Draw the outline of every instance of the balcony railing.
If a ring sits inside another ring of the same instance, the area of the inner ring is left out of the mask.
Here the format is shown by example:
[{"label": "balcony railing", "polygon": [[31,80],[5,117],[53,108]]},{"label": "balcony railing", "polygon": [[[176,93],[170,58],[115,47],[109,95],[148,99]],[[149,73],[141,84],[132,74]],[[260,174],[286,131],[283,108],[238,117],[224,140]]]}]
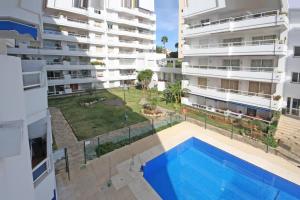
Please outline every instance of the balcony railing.
[{"label": "balcony railing", "polygon": [[97,78],[95,76],[89,75],[71,75],[71,78],[74,79],[88,78]]},{"label": "balcony railing", "polygon": [[47,34],[58,35],[62,35],[62,32],[58,31],[50,30],[44,30],[44,33]]},{"label": "balcony railing", "polygon": [[191,49],[200,49],[217,48],[236,47],[247,46],[258,46],[267,45],[282,44],[283,42],[284,41],[273,39],[269,39],[271,40],[262,40],[244,41],[239,42],[223,43],[208,44],[196,45],[190,45]]},{"label": "balcony railing", "polygon": [[45,174],[47,173],[49,169],[48,166],[49,159],[47,158],[45,159],[36,166],[34,168],[32,174],[34,183],[38,181],[39,179],[40,178]]},{"label": "balcony railing", "polygon": [[230,22],[236,22],[251,19],[261,18],[263,17],[274,16],[279,15],[279,11],[277,10],[274,10],[270,11],[258,13],[246,15],[235,17],[226,18],[214,21],[202,23],[200,24],[192,25],[187,29],[194,29],[203,27],[208,26],[216,25],[218,24],[222,24]]},{"label": "balcony railing", "polygon": [[23,72],[23,82],[24,90],[25,90],[41,87],[41,72]]},{"label": "balcony railing", "polygon": [[269,99],[270,99],[274,96],[270,95],[272,94],[258,93],[247,91],[243,91],[231,89],[228,89],[215,87],[200,85],[190,85],[188,86],[196,87],[200,89],[211,90],[213,90],[217,92],[229,93],[233,94],[237,94],[245,96],[255,96],[264,98]]},{"label": "balcony railing", "polygon": [[273,72],[277,69],[274,67],[253,67],[235,66],[201,66],[193,65],[189,65],[184,68],[202,69],[207,70],[214,70],[231,71],[241,71],[258,72]]},{"label": "balcony railing", "polygon": [[64,78],[63,74],[62,76],[56,77],[48,77],[48,80],[60,80],[64,79]]}]

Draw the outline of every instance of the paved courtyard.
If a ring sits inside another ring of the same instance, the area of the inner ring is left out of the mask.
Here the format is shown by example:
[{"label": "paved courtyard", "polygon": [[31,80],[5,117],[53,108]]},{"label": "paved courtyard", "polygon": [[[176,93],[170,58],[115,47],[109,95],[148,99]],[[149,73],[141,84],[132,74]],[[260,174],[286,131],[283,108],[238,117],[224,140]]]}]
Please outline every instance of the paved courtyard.
[{"label": "paved courtyard", "polygon": [[[194,124],[188,122],[184,122],[164,130],[156,134],[143,139],[122,148],[114,151],[90,162],[84,167],[75,165],[71,165],[71,180],[67,180],[67,175],[63,173],[56,175],[59,199],[64,200],[94,200],[98,199],[109,200],[114,200],[118,199],[125,200],[141,199],[145,200],[159,199],[159,197],[143,178],[139,170],[141,164],[155,157],[191,137],[195,137],[224,150],[247,161],[259,166],[273,173],[281,176],[295,183],[300,184],[300,169],[282,158],[264,152],[251,146],[224,136],[212,131],[206,130]],[[63,145],[57,140],[58,146]]]}]

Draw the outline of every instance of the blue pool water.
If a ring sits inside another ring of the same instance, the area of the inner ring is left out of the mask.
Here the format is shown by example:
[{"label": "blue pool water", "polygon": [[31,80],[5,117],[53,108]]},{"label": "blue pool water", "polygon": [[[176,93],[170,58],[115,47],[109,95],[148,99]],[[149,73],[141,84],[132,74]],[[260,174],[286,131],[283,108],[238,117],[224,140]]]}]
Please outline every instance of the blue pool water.
[{"label": "blue pool water", "polygon": [[172,200],[181,199],[214,200],[218,199],[227,200],[293,200],[300,199],[300,186],[286,180],[221,150],[195,138],[192,138],[166,152],[146,163],[144,170],[144,177],[157,193],[164,199]]}]

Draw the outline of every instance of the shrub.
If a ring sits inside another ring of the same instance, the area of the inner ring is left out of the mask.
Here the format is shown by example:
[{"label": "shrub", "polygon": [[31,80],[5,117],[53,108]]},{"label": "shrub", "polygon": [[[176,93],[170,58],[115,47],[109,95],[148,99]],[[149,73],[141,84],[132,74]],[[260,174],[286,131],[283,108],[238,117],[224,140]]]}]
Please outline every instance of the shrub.
[{"label": "shrub", "polygon": [[100,61],[91,61],[90,64],[92,65],[96,65],[105,66],[105,63]]}]

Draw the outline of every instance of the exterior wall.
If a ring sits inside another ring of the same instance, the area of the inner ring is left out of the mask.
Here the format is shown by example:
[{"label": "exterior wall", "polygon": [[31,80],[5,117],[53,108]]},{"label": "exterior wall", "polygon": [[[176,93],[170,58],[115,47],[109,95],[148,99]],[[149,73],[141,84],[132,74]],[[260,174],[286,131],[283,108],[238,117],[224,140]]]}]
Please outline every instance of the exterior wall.
[{"label": "exterior wall", "polygon": [[[53,80],[51,77],[48,81],[51,92],[55,86],[63,86],[62,94],[86,89],[89,87],[103,88],[119,86],[125,80],[136,81],[136,69],[140,67],[156,69],[155,41],[156,19],[154,11],[154,0],[146,0],[132,1],[128,5],[129,1],[111,0],[91,0],[86,7],[74,7],[72,0],[61,1],[49,0],[47,1],[39,0],[39,3],[45,3],[43,10],[34,10],[33,13],[38,15],[40,19],[39,23],[41,35],[38,42],[32,42],[16,41],[16,48],[7,49],[9,54],[15,55],[27,60],[47,60],[47,72],[54,72],[61,71],[62,78]],[[86,77],[77,78],[69,77],[69,72],[75,73],[77,71],[87,71],[90,75]],[[95,61],[99,61],[105,64],[104,66],[90,65]],[[124,76],[124,70],[133,70],[133,73]],[[64,60],[67,56],[68,60]]]},{"label": "exterior wall", "polygon": [[[10,142],[9,146],[16,148],[20,148],[20,153],[14,156],[0,158],[0,191],[2,198],[15,200],[22,199],[34,199],[34,189],[32,179],[32,174],[31,163],[28,139],[26,120],[25,99],[23,89],[21,63],[20,59],[13,57],[2,55],[0,55],[0,60],[2,64],[1,68],[0,79],[1,104],[0,105],[0,123],[21,120],[22,124],[19,135],[21,143],[16,145],[13,140],[5,140],[7,136],[3,135],[5,130],[0,128],[0,134],[1,136],[0,141],[5,142]],[[4,151],[2,148],[5,144],[0,144],[0,150]],[[20,170],[20,166],[22,166],[22,170]]]},{"label": "exterior wall", "polygon": [[[290,25],[289,27],[290,29],[288,37],[289,38],[288,47],[288,54],[286,72],[286,78],[284,88],[284,104],[287,105],[287,101],[289,97],[290,99],[292,104],[293,100],[296,99],[300,99],[300,84],[298,83],[292,83],[292,73],[296,72],[300,73],[300,67],[299,69],[300,62],[300,58],[295,56],[294,55],[294,47],[299,46],[300,46],[299,36],[300,32],[299,26],[300,20],[300,10],[295,10],[291,9],[289,12]],[[288,109],[288,110],[292,109],[292,105],[286,109]],[[299,109],[297,113],[299,116]],[[300,108],[295,108],[298,109]]]},{"label": "exterior wall", "polygon": [[[290,50],[288,50],[287,45],[289,30],[288,25],[289,21],[285,13],[286,11],[287,2],[283,2],[279,0],[273,1],[269,0],[265,1],[256,0],[252,1],[231,0],[225,1],[219,0],[202,2],[190,0],[179,3],[184,7],[183,11],[184,25],[180,29],[183,33],[184,43],[183,52],[184,60],[182,72],[187,81],[183,81],[183,86],[189,88],[191,94],[189,98],[184,98],[183,102],[190,105],[194,103],[219,108],[219,104],[213,99],[230,103],[237,103],[241,106],[228,107],[234,112],[241,112],[247,115],[247,108],[256,108],[257,112],[257,116],[269,118],[271,116],[265,113],[264,109],[274,110],[279,111],[284,105],[283,94],[286,69],[286,61]],[[270,84],[270,91],[263,96],[258,92],[256,93],[250,92],[250,81],[263,85],[257,87],[263,87],[266,83]],[[237,89],[223,88],[226,84],[221,85],[222,78],[231,81],[237,81]],[[258,66],[253,64],[260,59],[269,62],[267,69],[262,63]],[[198,86],[199,76],[202,81],[206,80],[206,86]],[[270,41],[270,35],[274,35],[274,40]],[[239,64],[228,64],[232,60]],[[208,98],[211,100],[203,102],[203,98]],[[255,43],[255,38],[260,38],[259,41]],[[180,37],[178,41],[182,41]]]}]

